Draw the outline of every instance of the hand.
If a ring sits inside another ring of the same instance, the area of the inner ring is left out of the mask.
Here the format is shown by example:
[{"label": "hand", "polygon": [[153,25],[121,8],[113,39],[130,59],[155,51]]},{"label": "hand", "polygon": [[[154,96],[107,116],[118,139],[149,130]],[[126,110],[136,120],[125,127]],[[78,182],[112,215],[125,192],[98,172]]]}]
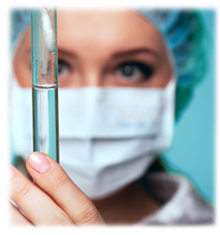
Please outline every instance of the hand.
[{"label": "hand", "polygon": [[9,196],[18,206],[28,218],[28,219],[11,204],[10,207],[11,222],[14,224],[31,225],[39,226],[40,225],[48,225],[52,226],[63,225],[103,225],[104,221],[95,207],[89,199],[72,181],[58,163],[57,163],[46,154],[38,152],[33,152],[28,158],[26,162],[26,167],[36,184],[27,179],[25,176],[14,167],[10,165],[9,173],[10,177],[9,184]]}]

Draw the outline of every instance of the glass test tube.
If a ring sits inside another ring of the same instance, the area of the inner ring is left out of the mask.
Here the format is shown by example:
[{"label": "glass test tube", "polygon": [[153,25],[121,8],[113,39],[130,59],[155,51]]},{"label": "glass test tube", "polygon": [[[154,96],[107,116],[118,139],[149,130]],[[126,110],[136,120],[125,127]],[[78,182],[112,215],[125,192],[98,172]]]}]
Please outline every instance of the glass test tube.
[{"label": "glass test tube", "polygon": [[59,162],[59,143],[58,120],[58,63],[57,40],[57,25],[56,10],[51,8],[41,8],[39,9],[35,9],[31,11],[31,42],[32,64],[32,90],[33,112],[33,141],[34,151],[46,153],[56,161]]}]

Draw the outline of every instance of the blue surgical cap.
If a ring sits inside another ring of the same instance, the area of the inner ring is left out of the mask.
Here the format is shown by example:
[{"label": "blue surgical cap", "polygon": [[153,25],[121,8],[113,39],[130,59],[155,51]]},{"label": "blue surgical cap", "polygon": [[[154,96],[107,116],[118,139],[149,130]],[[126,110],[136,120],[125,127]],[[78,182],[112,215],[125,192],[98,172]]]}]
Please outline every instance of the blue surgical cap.
[{"label": "blue surgical cap", "polygon": [[[151,21],[161,34],[170,53],[172,58],[173,64],[177,77],[176,100],[176,105],[175,110],[177,119],[190,100],[194,86],[201,81],[204,76],[206,69],[208,46],[209,45],[205,29],[203,25],[202,20],[198,11],[186,10],[153,10],[139,9],[135,11],[147,19]],[[24,31],[30,23],[31,17],[30,10],[15,9],[11,11],[11,48],[13,49]]]}]

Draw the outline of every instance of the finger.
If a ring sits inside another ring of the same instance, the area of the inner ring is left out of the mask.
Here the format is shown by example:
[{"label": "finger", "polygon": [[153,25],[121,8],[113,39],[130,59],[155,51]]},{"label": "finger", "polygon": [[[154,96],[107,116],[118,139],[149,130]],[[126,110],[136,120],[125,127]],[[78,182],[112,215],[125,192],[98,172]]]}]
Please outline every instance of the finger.
[{"label": "finger", "polygon": [[17,205],[34,225],[72,225],[73,223],[67,215],[48,195],[35,185],[13,166],[10,166],[11,176],[9,182],[9,196]]},{"label": "finger", "polygon": [[37,152],[33,152],[28,158],[26,162],[26,166],[29,173],[32,177],[38,186],[44,190],[66,213],[72,220],[75,224],[80,225],[92,225],[105,224],[101,216],[93,204],[90,200],[72,181],[61,167],[60,165],[47,155],[43,153]]},{"label": "finger", "polygon": [[13,205],[3,196],[3,229],[6,230],[36,230],[36,227],[23,215],[19,212],[17,208]]}]

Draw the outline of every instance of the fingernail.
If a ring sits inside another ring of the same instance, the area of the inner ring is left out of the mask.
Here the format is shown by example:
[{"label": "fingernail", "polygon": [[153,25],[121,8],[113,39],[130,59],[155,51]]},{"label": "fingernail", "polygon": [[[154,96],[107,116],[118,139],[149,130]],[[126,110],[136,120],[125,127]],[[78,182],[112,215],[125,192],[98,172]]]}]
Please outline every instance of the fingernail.
[{"label": "fingernail", "polygon": [[14,175],[15,174],[13,170],[7,165],[3,162],[3,181],[6,182],[4,181],[9,181]]},{"label": "fingernail", "polygon": [[31,154],[28,158],[28,162],[33,169],[40,173],[45,173],[48,169],[49,171],[50,165],[50,164],[46,158],[39,153],[35,152]]}]

